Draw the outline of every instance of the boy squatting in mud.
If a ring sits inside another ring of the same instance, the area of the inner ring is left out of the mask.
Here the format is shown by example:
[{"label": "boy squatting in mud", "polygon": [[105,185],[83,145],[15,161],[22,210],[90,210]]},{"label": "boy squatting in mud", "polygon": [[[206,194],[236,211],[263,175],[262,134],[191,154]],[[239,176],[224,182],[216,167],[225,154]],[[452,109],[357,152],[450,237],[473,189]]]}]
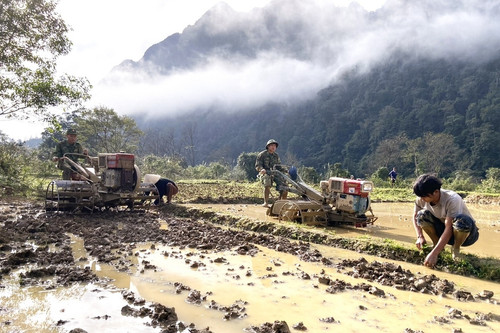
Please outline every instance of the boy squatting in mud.
[{"label": "boy squatting in mud", "polygon": [[452,255],[454,259],[458,258],[460,250],[460,246],[468,246],[473,244],[477,241],[479,234],[476,224],[462,198],[456,193],[450,190],[441,189],[442,183],[437,177],[429,174],[425,174],[418,177],[413,186],[414,193],[417,197],[415,203],[413,223],[417,236],[416,245],[419,251],[426,242],[422,229],[431,238],[434,247],[425,259],[424,265],[433,268],[437,261],[439,253],[445,248],[446,244],[452,245]]}]

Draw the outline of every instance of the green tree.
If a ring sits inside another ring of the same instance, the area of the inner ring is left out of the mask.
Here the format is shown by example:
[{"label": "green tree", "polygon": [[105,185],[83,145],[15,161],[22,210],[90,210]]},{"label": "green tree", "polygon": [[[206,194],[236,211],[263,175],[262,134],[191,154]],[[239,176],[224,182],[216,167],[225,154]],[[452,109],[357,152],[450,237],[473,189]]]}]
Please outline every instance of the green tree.
[{"label": "green tree", "polygon": [[389,176],[388,177],[389,171],[387,167],[379,167],[371,176],[372,181],[374,179],[380,180],[385,182],[388,180]]},{"label": "green tree", "polygon": [[86,79],[65,75],[61,77],[56,77],[56,59],[70,51],[71,43],[67,37],[68,28],[63,20],[55,11],[57,2],[48,0],[0,0],[0,116],[23,118],[37,115],[48,118],[49,114],[48,107],[61,105],[74,106],[89,98],[89,91],[90,85]]},{"label": "green tree", "polygon": [[39,146],[39,153],[38,157],[43,160],[51,158],[57,143],[66,139],[65,132],[66,134],[67,129],[75,127],[75,122],[76,118],[81,117],[82,110],[76,110],[70,113],[66,113],[61,116],[52,119],[49,126],[45,128],[42,134],[42,142]]},{"label": "green tree", "polygon": [[482,181],[482,182],[478,189],[481,191],[485,192],[496,193],[500,192],[500,168],[492,167],[487,170],[486,175],[486,179]]},{"label": "green tree", "polygon": [[256,179],[258,173],[256,169],[255,168],[255,163],[257,158],[258,152],[254,152],[252,153],[242,153],[238,156],[237,163],[237,168],[243,171],[246,179],[252,181]]},{"label": "green tree", "polygon": [[416,138],[408,141],[406,148],[403,154],[403,157],[405,161],[412,163],[413,167],[413,172],[414,176],[418,176],[422,171],[422,163],[421,161],[423,154],[421,147],[422,145],[422,138]]},{"label": "green tree", "polygon": [[202,163],[204,164],[199,164],[194,166],[190,166],[186,169],[184,173],[186,178],[197,179],[213,179],[213,174],[212,170],[208,167],[206,163]]},{"label": "green tree", "polygon": [[172,180],[176,180],[181,176],[183,176],[185,164],[183,161],[177,158],[165,157],[161,157],[153,155],[148,155],[144,157],[137,160],[136,161],[140,168],[142,175],[147,174],[158,174],[166,177]]},{"label": "green tree", "polygon": [[219,179],[229,174],[229,167],[226,165],[219,162],[211,162],[208,167],[211,170],[212,176],[211,178],[215,179]]},{"label": "green tree", "polygon": [[474,176],[470,170],[459,170],[454,172],[454,176],[447,180],[449,184],[449,187],[446,187],[457,191],[473,191],[476,189],[478,181]]},{"label": "green tree", "polygon": [[21,164],[25,150],[22,145],[8,140],[4,134],[0,133],[0,185],[7,186],[7,185],[16,183],[17,177],[21,174],[22,162]]},{"label": "green tree", "polygon": [[300,167],[298,171],[298,172],[300,176],[304,182],[314,184],[318,184],[320,180],[320,179],[319,175],[315,168],[311,167]]},{"label": "green tree", "polygon": [[423,157],[426,168],[425,172],[432,172],[441,175],[451,172],[456,169],[457,163],[458,165],[459,150],[454,141],[454,137],[450,134],[440,133],[436,134],[430,133],[426,133],[423,138]]},{"label": "green tree", "polygon": [[460,154],[460,150],[454,141],[454,137],[452,135],[443,133],[433,133],[427,132],[421,137],[408,141],[403,155],[405,160],[412,163],[414,168],[414,175],[417,176],[424,172],[431,172],[440,175],[450,173],[457,169],[462,161],[459,158]]},{"label": "green tree", "polygon": [[[468,163],[472,163],[476,162],[478,168],[484,170],[491,166],[495,166],[500,165],[500,158],[498,153],[498,149],[500,145],[500,139],[498,127],[493,124],[484,124],[481,129],[478,138],[476,138],[474,146],[472,148],[473,151],[472,158],[474,160]],[[500,109],[496,112],[500,113]]]},{"label": "green tree", "polygon": [[329,170],[329,177],[338,177],[349,178],[350,176],[350,174],[348,170],[342,168],[342,167],[341,163],[334,163],[333,165],[329,165],[328,172]]},{"label": "green tree", "polygon": [[44,161],[37,159],[37,150],[27,148],[24,144],[8,140],[4,134],[0,133],[0,196],[4,195],[28,196],[36,193],[40,193],[45,190],[48,183],[49,178],[55,177],[54,173],[55,169],[50,161]]},{"label": "green tree", "polygon": [[132,118],[125,116],[120,116],[112,109],[102,107],[92,109],[82,112],[80,117],[76,118],[76,126],[79,134],[79,140],[84,147],[88,148],[91,155],[95,155],[98,153],[111,153],[123,151],[130,153],[135,153],[143,133],[137,126],[135,122]]},{"label": "green tree", "polygon": [[406,134],[400,134],[398,136],[383,140],[384,141],[380,142],[375,151],[374,162],[375,165],[381,165],[388,169],[391,167],[389,166],[399,165],[403,155],[406,145],[408,141]]}]

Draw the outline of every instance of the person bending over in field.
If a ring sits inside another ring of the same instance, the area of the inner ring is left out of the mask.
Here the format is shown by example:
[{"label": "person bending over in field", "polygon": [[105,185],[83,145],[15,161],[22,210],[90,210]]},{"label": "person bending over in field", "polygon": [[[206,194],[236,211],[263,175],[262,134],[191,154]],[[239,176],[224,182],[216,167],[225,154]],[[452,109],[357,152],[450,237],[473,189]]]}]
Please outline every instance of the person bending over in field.
[{"label": "person bending over in field", "polygon": [[[163,202],[163,198],[165,195],[167,199],[167,203],[171,203],[172,197],[178,193],[178,189],[177,185],[173,181],[166,178],[162,178],[161,176],[152,174],[146,174],[144,177],[144,182],[150,183],[154,183],[158,190],[159,198],[154,201],[154,205],[158,205]],[[146,195],[149,195],[149,192],[146,192]]]},{"label": "person bending over in field", "polygon": [[475,221],[472,217],[462,198],[456,192],[449,190],[441,189],[442,184],[441,180],[430,174],[423,174],[417,178],[413,186],[413,192],[417,197],[415,201],[413,224],[417,235],[416,246],[420,250],[426,242],[423,231],[429,236],[433,243],[433,250],[425,257],[424,265],[433,268],[437,261],[440,252],[445,248],[446,244],[452,245],[452,253],[453,259],[458,259],[461,246],[469,246],[473,244],[478,240],[479,232]]}]

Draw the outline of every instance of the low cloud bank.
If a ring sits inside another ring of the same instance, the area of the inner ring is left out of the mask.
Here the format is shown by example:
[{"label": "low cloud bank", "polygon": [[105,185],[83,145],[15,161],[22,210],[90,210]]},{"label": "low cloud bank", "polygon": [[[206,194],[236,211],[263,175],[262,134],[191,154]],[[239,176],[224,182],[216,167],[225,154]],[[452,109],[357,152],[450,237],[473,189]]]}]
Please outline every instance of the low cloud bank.
[{"label": "low cloud bank", "polygon": [[271,102],[292,103],[311,98],[321,89],[339,80],[343,74],[354,69],[360,72],[367,72],[375,65],[385,62],[395,52],[407,55],[410,61],[414,58],[443,59],[482,62],[488,61],[499,55],[500,47],[500,1],[451,1],[415,1],[390,0],[376,12],[369,12],[354,3],[344,9],[322,1],[306,0],[273,1],[269,6],[239,16],[240,20],[230,19],[223,21],[217,13],[203,18],[204,27],[217,26],[218,31],[237,29],[251,32],[247,35],[254,44],[263,36],[267,38],[287,38],[287,40],[263,41],[287,46],[282,50],[278,47],[268,49],[250,60],[240,58],[229,61],[224,58],[214,57],[201,66],[189,70],[175,71],[167,76],[140,75],[136,73],[115,73],[105,81],[96,85],[93,94],[93,102],[111,107],[121,114],[141,114],[153,117],[163,115],[173,115],[194,110],[213,108],[224,111],[239,112]]}]

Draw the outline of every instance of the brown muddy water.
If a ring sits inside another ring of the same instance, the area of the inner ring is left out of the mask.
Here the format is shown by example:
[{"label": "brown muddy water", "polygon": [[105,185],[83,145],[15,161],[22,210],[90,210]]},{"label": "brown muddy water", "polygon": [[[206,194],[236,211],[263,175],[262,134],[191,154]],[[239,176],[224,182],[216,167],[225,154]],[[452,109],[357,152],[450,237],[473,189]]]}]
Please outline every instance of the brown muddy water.
[{"label": "brown muddy water", "polygon": [[[68,332],[76,327],[91,332],[160,332],[160,329],[147,326],[145,319],[122,316],[120,311],[124,304],[121,290],[129,290],[149,302],[158,302],[169,307],[174,307],[180,320],[187,324],[194,323],[198,329],[209,327],[212,332],[223,333],[243,332],[247,328],[278,320],[287,321],[291,332],[303,331],[291,327],[300,323],[311,332],[500,332],[500,284],[452,275],[411,264],[394,262],[416,274],[433,274],[442,279],[452,280],[457,289],[463,289],[475,295],[487,290],[495,294],[490,300],[460,301],[451,296],[422,294],[379,285],[375,282],[368,282],[385,292],[382,296],[358,290],[346,290],[330,294],[317,277],[326,275],[332,280],[338,279],[354,285],[368,281],[348,275],[334,267],[300,261],[296,256],[260,247],[256,256],[240,255],[233,251],[217,252],[138,244],[130,260],[139,267],[127,272],[118,271],[115,267],[98,263],[85,252],[82,239],[72,236],[73,257],[88,259],[79,261],[79,265],[89,267],[109,283],[86,284],[48,290],[37,287],[20,288],[15,274],[3,281],[0,296],[0,332]],[[351,237],[381,237],[413,244],[414,234],[411,224],[411,204],[374,203],[372,208],[379,219],[374,226],[365,229],[337,228],[336,233]],[[500,206],[485,207],[469,205],[480,227],[480,240],[463,251],[481,255],[499,257]],[[262,207],[254,205],[192,205],[231,214],[243,215],[262,220],[270,219]],[[319,246],[313,246],[334,263],[343,259],[359,259],[361,254],[351,251]],[[225,311],[221,308],[237,304],[241,318],[224,319]],[[198,304],[188,303],[188,297],[194,290],[201,294]],[[362,254],[369,261],[392,262]]]}]

